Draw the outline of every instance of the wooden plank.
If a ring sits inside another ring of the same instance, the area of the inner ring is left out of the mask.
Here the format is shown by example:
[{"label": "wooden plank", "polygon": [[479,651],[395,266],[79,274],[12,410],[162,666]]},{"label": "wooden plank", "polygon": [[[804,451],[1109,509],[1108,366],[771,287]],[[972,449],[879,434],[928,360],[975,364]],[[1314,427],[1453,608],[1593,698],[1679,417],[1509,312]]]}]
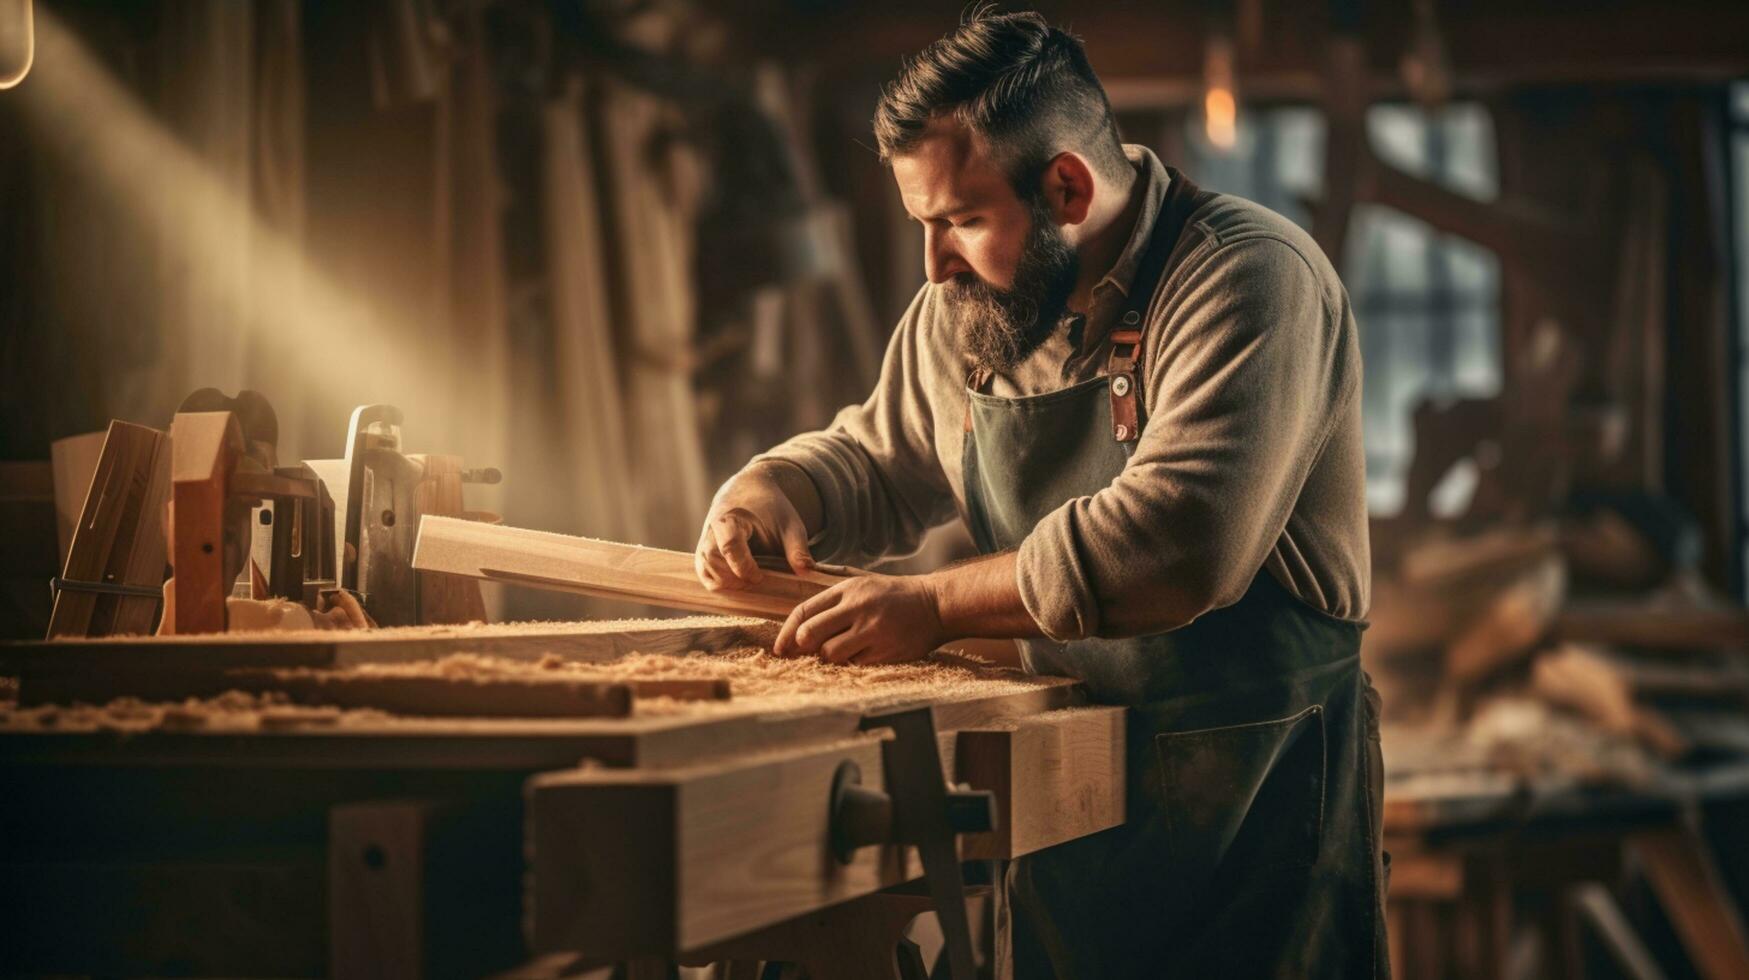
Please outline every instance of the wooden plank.
[{"label": "wooden plank", "polygon": [[[424,704],[409,714],[520,717],[582,717],[627,715],[631,704],[623,696],[672,698],[678,700],[730,700],[731,682],[720,678],[621,679],[558,674],[540,674],[502,678],[489,675],[477,678],[420,678],[377,674],[370,680],[400,681],[393,703],[404,705],[419,700],[441,699],[442,704]],[[388,703],[370,698],[369,688],[342,674],[310,675],[258,668],[188,671],[141,667],[135,669],[53,674],[20,678],[17,700],[20,706],[87,704],[102,705],[126,696],[149,702],[180,702],[186,699],[212,697],[233,689],[253,693],[282,692],[298,703],[388,708]],[[455,687],[452,693],[441,689],[444,682]],[[339,701],[325,695],[337,691]]]},{"label": "wooden plank", "polygon": [[[115,420],[108,429],[76,521],[61,577],[69,581],[156,588],[163,582],[166,549],[162,524],[168,485],[170,457],[163,432]],[[50,637],[145,633],[151,631],[158,604],[156,598],[110,595],[65,588],[57,596],[48,633]]]},{"label": "wooden plank", "polygon": [[242,432],[235,415],[228,412],[184,412],[176,414],[172,426],[173,547],[174,587],[168,595],[163,632],[179,634],[222,633],[226,625],[225,598],[230,594],[229,557],[236,533],[227,526],[229,480],[242,450]]},{"label": "wooden plank", "polygon": [[[830,854],[829,796],[834,772],[847,759],[859,766],[865,787],[884,787],[878,739],[852,737],[821,744],[667,769],[591,770],[544,774],[531,780],[529,792],[533,878],[531,919],[537,951],[582,950],[610,959],[688,952],[914,878],[922,871],[910,848],[866,847],[841,867]],[[1011,856],[1116,826],[1123,821],[1123,708],[1080,708],[986,732],[961,732],[956,772],[975,788],[992,790],[1010,833],[965,841],[966,857]],[[588,844],[608,835],[621,846],[609,849]],[[625,827],[647,828],[627,835]]]},{"label": "wooden plank", "polygon": [[696,616],[664,620],[628,620],[452,626],[415,626],[353,631],[85,638],[0,644],[0,675],[16,676],[131,669],[143,665],[170,670],[207,670],[249,666],[320,667],[426,660],[453,653],[472,653],[523,660],[537,660],[551,653],[574,662],[605,662],[633,653],[687,654],[751,647],[769,648],[776,636],[776,624],[751,618]]},{"label": "wooden plank", "polygon": [[921,872],[909,848],[868,846],[841,867],[831,854],[829,801],[834,772],[846,760],[859,766],[865,787],[884,787],[879,739],[860,738],[732,763],[657,772],[581,771],[538,775],[528,784],[532,886],[529,910],[535,951],[587,950],[593,958],[619,959],[670,954],[714,943],[908,880]]},{"label": "wooden plank", "polygon": [[995,832],[967,838],[965,857],[983,859],[1010,859],[1123,824],[1125,817],[1125,709],[1117,707],[1088,707],[1054,711],[1018,720],[1001,728],[959,731],[952,761],[957,781],[998,792],[999,819]]},{"label": "wooden plank", "polygon": [[672,608],[782,620],[799,603],[843,579],[817,571],[799,575],[766,569],[760,581],[743,590],[712,592],[697,579],[691,554],[517,528],[510,528],[439,517],[423,518],[412,564],[421,571],[436,571],[602,597],[633,600]]},{"label": "wooden plank", "polygon": [[74,534],[107,436],[106,430],[62,438],[51,443],[50,447],[58,544],[61,564],[65,565]]},{"label": "wooden plank", "polygon": [[633,687],[625,683],[564,677],[482,676],[478,677],[404,676],[323,671],[297,671],[251,668],[202,673],[134,672],[106,675],[67,675],[21,679],[19,698],[20,705],[88,703],[101,704],[125,695],[155,701],[214,696],[232,689],[256,694],[278,692],[298,704],[375,709],[402,715],[452,717],[565,718],[629,716],[632,707]]},{"label": "wooden plank", "polygon": [[617,718],[545,719],[427,718],[350,719],[342,726],[275,725],[269,732],[220,725],[189,730],[89,730],[62,720],[51,730],[0,731],[10,761],[19,765],[203,765],[332,769],[393,768],[415,770],[547,770],[571,767],[584,758],[611,767],[684,768],[715,759],[840,740],[858,734],[862,715],[872,705],[889,708],[929,702],[936,708],[938,732],[958,727],[987,727],[1019,716],[1077,704],[1082,699],[1077,683],[1067,678],[1029,678],[1024,684],[995,681],[975,694],[954,699],[921,699],[899,704],[884,699],[865,703],[854,701],[773,711],[752,701],[732,701],[710,711]]}]

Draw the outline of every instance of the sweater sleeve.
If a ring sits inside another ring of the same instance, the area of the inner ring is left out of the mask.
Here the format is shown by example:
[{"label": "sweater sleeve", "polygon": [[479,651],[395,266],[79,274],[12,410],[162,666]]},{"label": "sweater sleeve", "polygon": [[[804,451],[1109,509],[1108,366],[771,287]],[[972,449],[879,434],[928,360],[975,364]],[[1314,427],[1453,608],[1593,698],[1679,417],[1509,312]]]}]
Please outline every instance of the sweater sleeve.
[{"label": "sweater sleeve", "polygon": [[927,396],[926,349],[931,342],[926,311],[930,299],[927,285],[912,303],[891,337],[875,389],[863,403],[843,408],[826,429],[797,435],[755,458],[748,466],[777,462],[798,466],[812,480],[822,503],[823,525],[810,546],[817,561],[860,564],[914,553],[927,529],[950,519],[957,513],[949,482],[936,455],[933,434],[933,408]]},{"label": "sweater sleeve", "polygon": [[1141,380],[1150,412],[1134,453],[1117,480],[1095,494],[1072,499],[1043,518],[1019,549],[1017,583],[1024,603],[1046,635],[1057,641],[1138,635],[1175,628],[1240,599],[1281,535],[1309,472],[1348,399],[1358,396],[1358,347],[1338,314],[1340,285],[1325,281],[1296,247],[1280,237],[1256,237],[1218,245],[1187,271],[1183,286],[1152,315]]}]

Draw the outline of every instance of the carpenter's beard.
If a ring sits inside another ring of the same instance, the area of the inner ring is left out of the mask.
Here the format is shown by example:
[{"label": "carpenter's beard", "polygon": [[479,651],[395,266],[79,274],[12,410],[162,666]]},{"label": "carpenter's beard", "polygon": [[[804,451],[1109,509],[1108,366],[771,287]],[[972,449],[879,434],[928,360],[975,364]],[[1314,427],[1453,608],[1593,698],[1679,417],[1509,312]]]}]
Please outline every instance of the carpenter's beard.
[{"label": "carpenter's beard", "polygon": [[978,366],[1003,374],[1028,357],[1051,333],[1063,313],[1078,276],[1078,257],[1052,219],[1042,200],[1031,205],[1031,224],[1010,289],[998,289],[968,272],[956,276],[945,286],[946,296],[957,318],[963,347]]}]

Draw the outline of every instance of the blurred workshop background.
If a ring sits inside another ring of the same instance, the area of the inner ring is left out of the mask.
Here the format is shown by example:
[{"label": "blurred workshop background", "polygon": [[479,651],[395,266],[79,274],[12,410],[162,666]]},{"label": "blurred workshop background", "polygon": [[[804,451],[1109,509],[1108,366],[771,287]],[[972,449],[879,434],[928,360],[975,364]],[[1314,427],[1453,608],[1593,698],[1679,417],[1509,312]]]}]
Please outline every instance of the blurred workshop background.
[{"label": "blurred workshop background", "polygon": [[[1742,610],[1748,540],[1749,301],[1749,5],[1737,0],[1152,1],[1036,5],[1084,38],[1126,134],[1205,185],[1260,201],[1307,227],[1341,270],[1361,325],[1376,595],[1364,656],[1386,700],[1394,951],[1401,976],[1739,976],[1749,869],[1749,619]],[[353,407],[386,402],[403,410],[406,445],[501,469],[505,478],[469,501],[515,525],[689,549],[713,488],[757,450],[829,418],[871,388],[889,329],[923,280],[922,245],[873,149],[868,123],[879,87],[915,51],[959,20],[959,2],[810,0],[467,0],[80,2],[0,1],[0,501],[7,502],[3,623],[8,637],[41,636],[58,547],[41,480],[55,443],[123,419],[161,428],[192,389],[259,390],[277,413],[280,460],[340,456]],[[532,592],[492,600],[508,618],[577,616],[589,601]],[[906,568],[964,555],[964,533],[945,529]]]}]

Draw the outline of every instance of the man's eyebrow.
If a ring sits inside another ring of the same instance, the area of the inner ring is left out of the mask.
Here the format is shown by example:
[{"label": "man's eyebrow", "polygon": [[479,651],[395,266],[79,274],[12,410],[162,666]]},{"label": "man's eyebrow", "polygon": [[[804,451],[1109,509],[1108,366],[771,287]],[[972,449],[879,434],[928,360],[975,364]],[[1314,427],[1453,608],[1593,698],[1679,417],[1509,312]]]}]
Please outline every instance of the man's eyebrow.
[{"label": "man's eyebrow", "polygon": [[906,212],[907,219],[919,223],[929,221],[942,220],[974,210],[971,206],[962,203],[958,203],[937,212],[920,216]]}]

